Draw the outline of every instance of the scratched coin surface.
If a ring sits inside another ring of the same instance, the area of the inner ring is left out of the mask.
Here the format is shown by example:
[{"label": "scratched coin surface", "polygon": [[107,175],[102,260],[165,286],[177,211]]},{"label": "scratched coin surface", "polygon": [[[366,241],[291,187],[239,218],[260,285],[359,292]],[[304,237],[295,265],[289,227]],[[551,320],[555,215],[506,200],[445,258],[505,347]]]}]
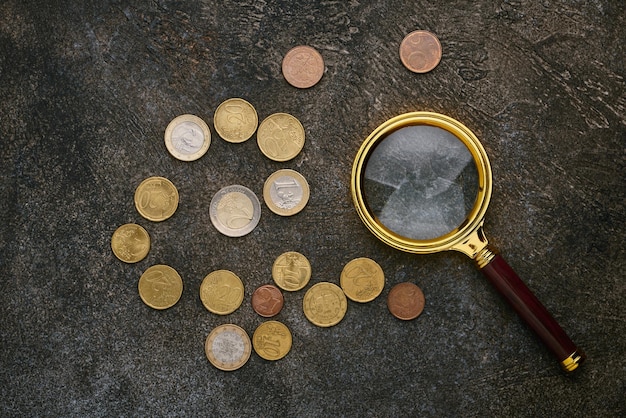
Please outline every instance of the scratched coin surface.
[{"label": "scratched coin surface", "polygon": [[347,299],[344,293],[340,287],[330,282],[321,282],[312,286],[306,293],[303,300],[303,308],[306,318],[315,325],[321,327],[330,327],[339,323],[343,318],[347,311]]},{"label": "scratched coin surface", "polygon": [[263,192],[264,201],[270,210],[275,213],[282,216],[291,216],[300,212],[306,205],[308,201],[310,192],[308,183],[304,177],[299,173],[290,169],[281,169],[270,175],[265,182]]},{"label": "scratched coin surface", "polygon": [[266,317],[271,317],[277,315],[281,310],[284,304],[284,299],[281,291],[277,287],[267,284],[269,285],[263,285],[257,288],[254,292],[251,299],[251,303],[254,310],[256,312],[261,316]]},{"label": "scratched coin surface", "polygon": [[164,137],[166,147],[172,156],[183,161],[193,161],[198,159],[204,155],[209,148],[211,141],[211,134],[208,125],[200,118],[194,115],[184,114],[173,119],[168,125],[165,131]]},{"label": "scratched coin surface", "polygon": [[302,150],[305,140],[305,132],[303,127],[299,120],[293,116],[286,113],[274,113],[263,120],[259,126],[257,133],[257,142],[260,149],[264,155],[272,160],[280,162],[291,160]]},{"label": "scratched coin surface", "polygon": [[205,343],[205,353],[209,362],[217,368],[224,371],[232,371],[240,368],[247,362],[250,357],[252,349],[250,338],[244,329],[234,324],[224,324],[213,329],[207,337]]},{"label": "scratched coin surface", "polygon": [[148,268],[141,276],[139,280],[138,287],[139,294],[143,302],[152,308],[160,310],[166,309],[175,305],[181,297],[183,289],[183,284],[182,279],[175,269],[166,265],[155,265]]},{"label": "scratched coin surface", "polygon": [[135,192],[134,199],[135,206],[140,215],[151,221],[158,222],[163,221],[171,217],[175,212],[178,206],[179,200],[178,191],[172,182],[163,177],[154,176],[146,179],[140,183]]},{"label": "scratched coin surface", "polygon": [[401,43],[400,48],[400,57],[404,66],[411,71],[417,73],[425,73],[434,69],[440,62],[442,54],[442,48],[438,39],[433,33],[423,30],[418,30],[408,34]]},{"label": "scratched coin surface", "polygon": [[422,312],[424,308],[425,302],[424,296],[422,290],[416,285],[410,282],[404,282],[396,285],[390,290],[387,300],[388,309],[395,317],[404,320],[411,320],[417,318]]},{"label": "scratched coin surface", "polygon": [[111,247],[115,256],[122,261],[128,263],[135,263],[140,261],[145,258],[149,251],[150,247],[150,238],[148,232],[138,224],[130,223],[122,225],[116,229],[111,238]]},{"label": "scratched coin surface", "polygon": [[292,345],[292,336],[288,327],[282,323],[277,321],[267,321],[258,326],[253,335],[252,342],[255,352],[264,359],[273,361],[278,360],[286,356],[290,350]]},{"label": "scratched coin surface", "polygon": [[256,227],[259,222],[261,214],[261,208],[259,200],[251,190],[241,185],[232,185],[223,188],[218,191],[211,200],[209,212],[211,221],[217,230],[226,236],[235,237],[240,237],[249,233]]},{"label": "scratched coin surface", "polygon": [[299,88],[310,88],[319,82],[323,75],[325,66],[323,58],[317,50],[309,46],[302,45],[295,47],[288,51],[283,60],[282,65],[282,72],[287,82],[293,86]]},{"label": "scratched coin surface", "polygon": [[253,135],[257,128],[258,124],[258,116],[256,110],[250,103],[243,99],[239,98],[231,98],[221,103],[216,110],[214,116],[214,125],[217,132],[225,141],[233,143],[240,143],[246,141]]},{"label": "scratched coin surface", "polygon": [[234,273],[228,270],[217,270],[207,275],[203,280],[200,287],[200,298],[206,309],[213,313],[221,315],[226,315],[231,313],[238,309],[242,302],[244,297],[244,286],[240,278]]},{"label": "scratched coin surface", "polygon": [[311,266],[307,258],[303,255],[294,251],[289,251],[278,256],[273,265],[272,270],[272,277],[277,286],[286,291],[296,291],[305,287],[310,280],[312,271]]},{"label": "scratched coin surface", "polygon": [[346,296],[350,299],[356,302],[370,302],[380,295],[384,287],[385,281],[384,272],[378,263],[368,258],[358,258],[351,261],[345,265],[340,276],[340,284]]}]

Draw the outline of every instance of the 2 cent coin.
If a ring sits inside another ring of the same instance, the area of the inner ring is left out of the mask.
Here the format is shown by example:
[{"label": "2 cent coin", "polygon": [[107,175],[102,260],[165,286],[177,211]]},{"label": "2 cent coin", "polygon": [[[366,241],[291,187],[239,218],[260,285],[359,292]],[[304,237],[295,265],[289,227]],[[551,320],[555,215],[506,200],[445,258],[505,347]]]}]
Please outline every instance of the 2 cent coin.
[{"label": "2 cent coin", "polygon": [[396,285],[390,290],[387,301],[388,308],[392,315],[401,320],[411,320],[417,318],[423,311],[425,304],[425,299],[422,290],[416,285],[410,282],[404,282]]},{"label": "2 cent coin", "polygon": [[404,66],[411,71],[417,73],[425,73],[434,69],[440,62],[442,54],[442,48],[438,39],[433,33],[423,30],[417,30],[408,34],[401,43],[399,52],[401,60]]}]

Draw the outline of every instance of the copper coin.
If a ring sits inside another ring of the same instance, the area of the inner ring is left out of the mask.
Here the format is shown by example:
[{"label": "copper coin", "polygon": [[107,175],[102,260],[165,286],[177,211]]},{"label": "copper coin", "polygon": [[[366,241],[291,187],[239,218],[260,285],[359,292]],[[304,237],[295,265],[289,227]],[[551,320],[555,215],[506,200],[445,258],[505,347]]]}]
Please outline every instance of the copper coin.
[{"label": "copper coin", "polygon": [[421,289],[413,283],[407,282],[396,284],[390,291],[387,300],[388,309],[394,317],[404,320],[411,320],[417,318],[423,311],[425,303],[424,295]]},{"label": "copper coin", "polygon": [[271,317],[279,313],[283,306],[284,300],[282,293],[277,287],[268,284],[261,286],[254,291],[251,302],[254,310],[260,315],[264,317]]},{"label": "copper coin", "polygon": [[285,56],[282,63],[282,71],[285,78],[288,83],[295,87],[304,89],[314,86],[321,78],[324,71],[324,60],[320,53],[312,47],[303,45],[294,47]]},{"label": "copper coin", "polygon": [[411,71],[417,73],[425,73],[430,71],[436,67],[441,60],[442,52],[441,44],[436,36],[430,32],[422,30],[418,30],[408,34],[401,43],[400,48],[400,57],[404,66]]}]

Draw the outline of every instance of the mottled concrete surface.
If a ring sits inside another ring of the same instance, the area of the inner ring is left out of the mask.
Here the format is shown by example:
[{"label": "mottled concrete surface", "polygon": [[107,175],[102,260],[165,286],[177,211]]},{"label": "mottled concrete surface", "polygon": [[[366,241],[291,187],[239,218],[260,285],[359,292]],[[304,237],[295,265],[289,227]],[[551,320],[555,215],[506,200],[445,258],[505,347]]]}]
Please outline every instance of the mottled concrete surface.
[{"label": "mottled concrete surface", "polygon": [[[575,1],[224,1],[4,1],[0,5],[0,215],[0,416],[549,416],[554,417],[623,416],[626,406],[626,309],[624,231],[626,112],[624,71],[625,11],[621,0]],[[387,247],[367,231],[354,210],[349,193],[351,165],[360,143],[375,127],[392,116],[412,110],[430,110],[450,115],[470,127],[483,142],[493,165],[494,192],[485,223],[487,235],[590,359],[574,376],[564,376],[558,364],[462,254],[411,255]],[[314,267],[312,282],[338,281],[343,265],[361,255],[375,259],[385,270],[387,284],[382,296],[367,304],[350,303],[342,323],[326,330],[309,324],[300,308],[305,291],[285,294],[286,306],[278,318],[290,327],[294,340],[292,351],[279,362],[268,362],[254,354],[241,370],[227,373],[213,368],[204,356],[203,341],[213,327],[231,321],[251,333],[263,321],[249,306],[254,288],[269,281],[273,259],[286,250],[302,251]],[[208,206],[212,195],[223,186],[242,183],[261,196],[264,179],[278,168],[295,168],[309,180],[312,194],[306,210],[291,218],[277,217],[263,205],[260,224],[250,235],[236,239],[221,236],[210,224]],[[255,106],[261,119],[277,111],[298,116],[307,133],[303,153],[291,162],[275,163],[262,156],[254,139],[235,146],[218,138],[211,121],[218,104],[229,97],[243,97]],[[166,151],[162,137],[169,120],[182,113],[196,113],[212,127],[214,140],[206,156],[192,164],[175,160]],[[174,217],[162,223],[146,222],[135,210],[132,197],[137,184],[150,175],[166,176],[178,187],[181,203]],[[221,267],[236,272],[246,284],[244,305],[225,318],[207,312],[197,294],[204,275]],[[166,311],[151,310],[138,298],[137,279],[148,266],[161,263],[172,265],[185,280],[180,303]],[[320,83],[309,90],[297,90],[284,81],[279,67],[284,53],[297,44],[313,45],[325,58],[326,71]],[[397,48],[405,33],[424,28],[440,36],[444,56],[436,70],[420,76],[402,67]],[[110,251],[110,236],[118,226],[129,222],[139,222],[151,234],[153,245],[148,257],[134,266],[119,262]],[[387,312],[385,297],[392,285],[409,279],[422,287],[427,299],[423,316],[412,322],[398,321]]]}]

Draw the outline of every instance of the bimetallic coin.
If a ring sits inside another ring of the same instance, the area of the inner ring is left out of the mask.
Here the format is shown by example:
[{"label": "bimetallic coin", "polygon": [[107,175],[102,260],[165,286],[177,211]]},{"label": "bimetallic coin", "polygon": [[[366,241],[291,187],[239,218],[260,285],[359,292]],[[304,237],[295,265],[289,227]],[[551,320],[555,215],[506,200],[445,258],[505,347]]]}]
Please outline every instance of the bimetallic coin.
[{"label": "bimetallic coin", "polygon": [[206,309],[213,313],[221,315],[226,315],[235,311],[242,303],[244,296],[244,286],[240,278],[232,272],[227,270],[217,270],[207,275],[201,284],[200,289],[200,298]]},{"label": "bimetallic coin", "polygon": [[265,203],[272,212],[282,216],[290,216],[299,213],[307,204],[309,197],[309,186],[305,178],[299,173],[293,170],[287,169],[282,169],[271,174],[265,182],[263,193]]},{"label": "bimetallic coin", "polygon": [[173,119],[168,125],[165,131],[164,137],[166,147],[172,156],[183,161],[193,161],[198,159],[206,153],[210,145],[211,139],[211,134],[208,125],[200,118],[194,115],[184,114]]},{"label": "bimetallic coin", "polygon": [[178,207],[179,199],[178,191],[172,182],[165,178],[161,177],[151,177],[146,179],[137,187],[134,197],[134,201],[136,208],[140,215],[149,220],[156,222],[164,221],[173,215]]},{"label": "bimetallic coin", "polygon": [[290,251],[282,254],[275,260],[272,269],[272,277],[276,284],[282,289],[288,291],[296,291],[305,287],[308,283],[310,279],[312,271],[311,266],[307,258],[303,255],[297,252]]},{"label": "bimetallic coin", "polygon": [[278,360],[286,356],[290,350],[292,345],[292,336],[287,326],[280,322],[276,321],[268,321],[261,324],[254,332],[252,340],[253,348],[258,355],[264,359],[272,361]]},{"label": "bimetallic coin", "polygon": [[251,232],[257,225],[260,219],[261,213],[260,202],[254,193],[249,189],[240,185],[233,185],[222,188],[214,196],[210,204],[210,217],[211,221],[217,230],[226,236],[235,237],[241,237]]},{"label": "bimetallic coin", "polygon": [[152,308],[160,310],[166,309],[175,305],[181,297],[183,289],[183,283],[181,277],[173,268],[166,265],[155,265],[148,268],[141,276],[139,280],[138,287],[139,294],[143,302]]},{"label": "bimetallic coin", "polygon": [[240,368],[247,362],[251,354],[252,348],[251,342],[249,337],[245,330],[238,326],[233,324],[224,324],[213,329],[207,337],[205,343],[205,353],[209,362],[219,369],[225,371],[232,371]]},{"label": "bimetallic coin", "polygon": [[345,265],[340,277],[340,284],[346,296],[350,299],[356,302],[369,302],[375,299],[382,291],[384,287],[385,281],[384,273],[381,267],[374,261],[368,258],[357,258]]},{"label": "bimetallic coin", "polygon": [[343,318],[347,311],[347,300],[345,294],[339,286],[329,282],[322,282],[316,284],[309,289],[304,296],[303,305],[304,314],[309,321],[315,325],[321,327],[330,327],[339,323]]},{"label": "bimetallic coin", "polygon": [[122,261],[128,263],[135,263],[140,261],[145,258],[149,251],[150,247],[150,238],[148,233],[144,228],[136,224],[131,223],[122,225],[113,233],[111,241],[111,247],[115,256]]},{"label": "bimetallic coin", "polygon": [[400,48],[400,57],[404,66],[411,71],[417,73],[425,73],[430,71],[436,67],[441,60],[442,52],[441,44],[436,36],[430,32],[422,30],[418,30],[408,34],[401,43]]},{"label": "bimetallic coin", "polygon": [[388,309],[396,318],[404,320],[411,320],[417,318],[423,311],[425,303],[424,295],[420,288],[414,284],[409,282],[405,282],[395,285],[390,291],[387,300]]},{"label": "bimetallic coin", "polygon": [[303,127],[299,120],[290,114],[282,113],[276,113],[269,116],[261,122],[257,132],[257,142],[260,149],[264,155],[272,160],[280,162],[291,160],[302,150],[305,140],[305,132]]},{"label": "bimetallic coin", "polygon": [[279,289],[272,285],[263,285],[256,289],[252,295],[251,302],[253,308],[260,316],[267,317],[271,317],[277,315],[283,307],[284,301],[283,295]]},{"label": "bimetallic coin", "polygon": [[315,49],[309,46],[297,46],[288,51],[283,60],[282,65],[282,72],[287,82],[293,86],[299,88],[307,88],[311,87],[319,82],[324,72],[324,60],[320,53]]},{"label": "bimetallic coin", "polygon": [[255,108],[248,102],[240,98],[231,98],[220,104],[216,110],[214,116],[214,125],[217,132],[225,141],[233,143],[240,143],[246,141],[253,135],[257,128],[258,124],[258,117]]}]

